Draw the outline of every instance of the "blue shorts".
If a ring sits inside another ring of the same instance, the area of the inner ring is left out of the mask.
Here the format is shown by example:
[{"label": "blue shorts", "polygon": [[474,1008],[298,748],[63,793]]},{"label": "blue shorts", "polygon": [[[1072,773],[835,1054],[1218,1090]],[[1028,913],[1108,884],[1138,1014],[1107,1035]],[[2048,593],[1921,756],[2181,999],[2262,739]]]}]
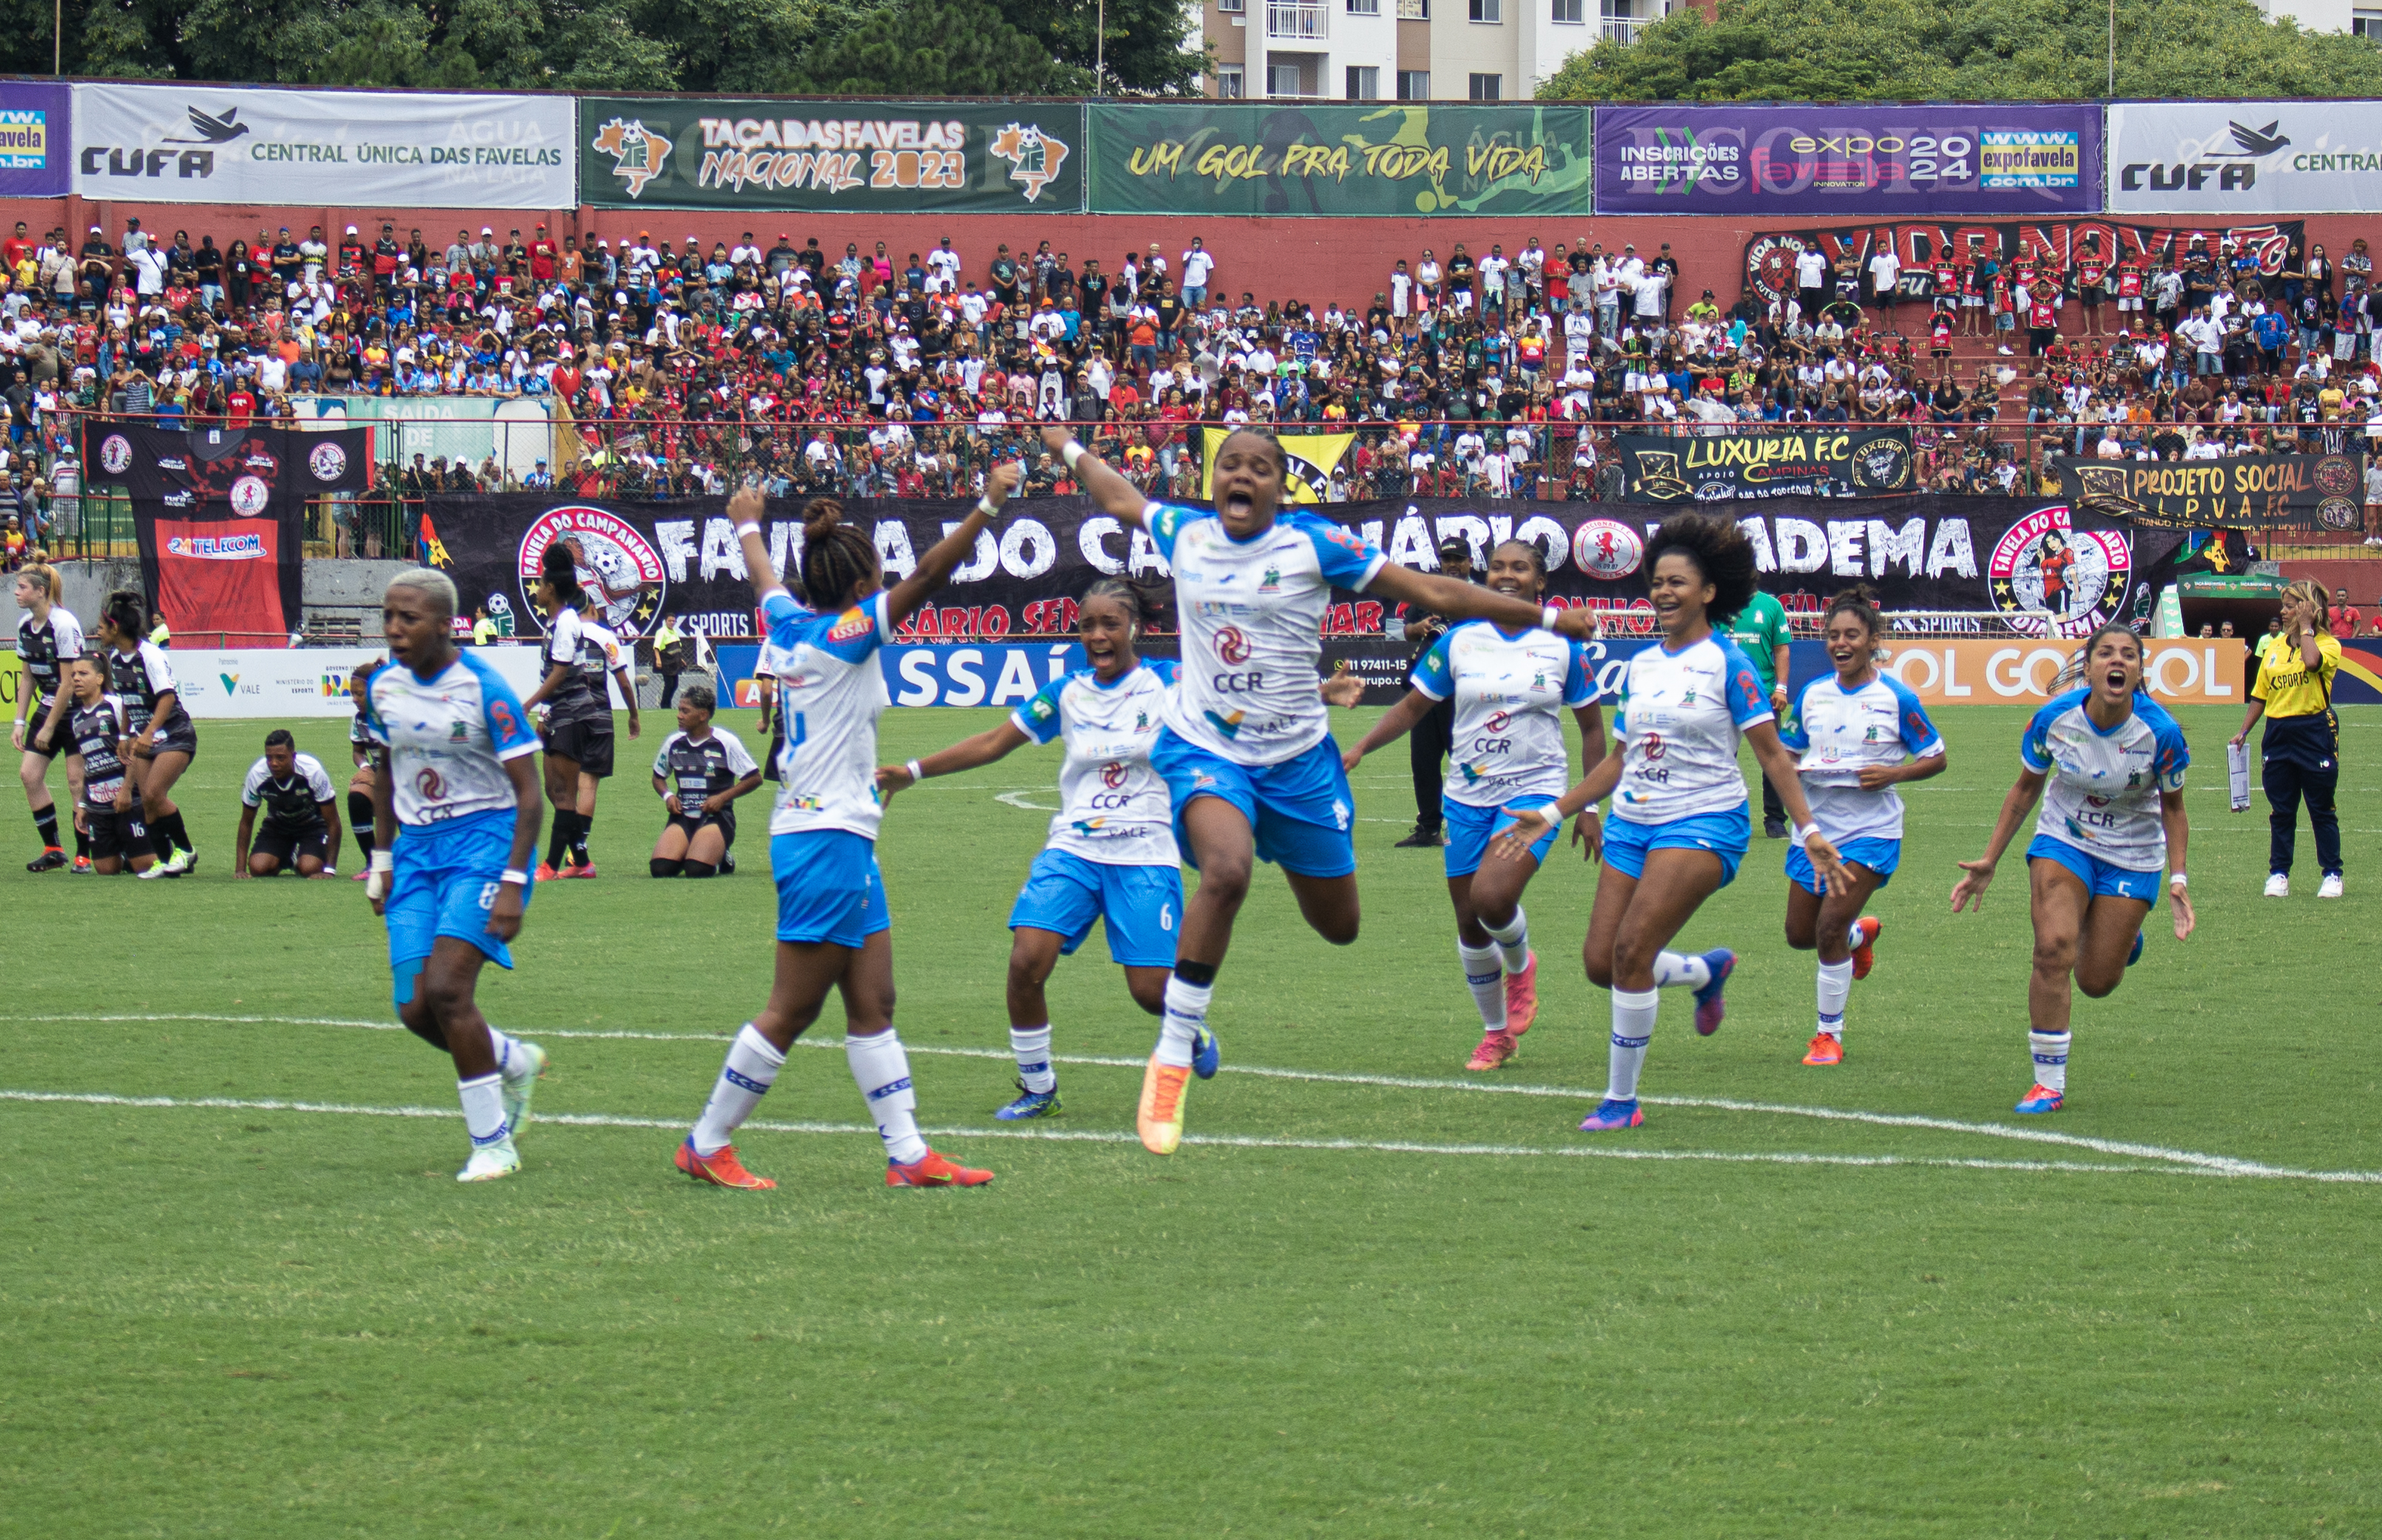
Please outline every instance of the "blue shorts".
[{"label": "blue shorts", "polygon": [[[1879,874],[1879,888],[1888,886],[1892,874],[1898,865],[1901,840],[1858,837],[1836,845],[1839,856],[1848,864],[1858,863]],[[1789,843],[1784,869],[1790,880],[1809,892],[1819,896],[1823,890],[1818,875],[1801,843]]]},{"label": "blue shorts", "polygon": [[[1468,875],[1479,870],[1492,838],[1513,826],[1515,822],[1498,807],[1480,807],[1461,803],[1443,796],[1443,813],[1448,839],[1444,851],[1445,875],[1451,878]],[[1560,818],[1549,831],[1530,847],[1531,855],[1541,862],[1563,831]],[[1514,797],[1507,805],[1526,809],[1553,805],[1556,799],[1537,794]]]},{"label": "blue shorts", "polygon": [[1725,868],[1721,886],[1729,886],[1750,844],[1750,802],[1728,812],[1696,814],[1657,825],[1639,825],[1615,816],[1603,822],[1603,862],[1633,879],[1642,876],[1647,854],[1661,849],[1707,849],[1720,858]]},{"label": "blue shorts", "polygon": [[1050,931],[1062,936],[1062,955],[1073,955],[1087,936],[1095,920],[1103,921],[1111,959],[1121,966],[1172,968],[1176,959],[1176,939],[1183,901],[1179,868],[1170,865],[1096,863],[1072,851],[1046,849],[1038,856],[1013,905],[1008,925]]},{"label": "blue shorts", "polygon": [[[392,882],[384,908],[392,968],[405,974],[404,965],[429,958],[437,937],[453,937],[472,944],[504,969],[513,967],[508,947],[487,930],[489,914],[511,854],[517,813],[500,809],[436,825],[401,826],[394,842]],[[524,912],[533,895],[534,877],[522,888]]]},{"label": "blue shorts", "polygon": [[1220,798],[1239,810],[1253,828],[1256,855],[1294,874],[1318,877],[1347,876],[1357,869],[1352,832],[1353,801],[1337,746],[1328,738],[1295,758],[1271,765],[1243,765],[1216,755],[1163,727],[1150,752],[1150,764],[1167,782],[1172,801],[1175,836],[1187,865],[1197,867],[1183,821],[1190,801],[1204,795]]},{"label": "blue shorts", "polygon": [[890,928],[873,839],[845,830],[813,830],[772,835],[769,855],[779,898],[778,941],[810,944],[824,943],[857,949],[869,935]]},{"label": "blue shorts", "polygon": [[2145,901],[2155,906],[2163,882],[2160,870],[2141,871],[2115,866],[2060,839],[2039,834],[2032,838],[2025,852],[2029,861],[2039,858],[2053,860],[2070,871],[2083,883],[2092,897],[2112,896]]}]

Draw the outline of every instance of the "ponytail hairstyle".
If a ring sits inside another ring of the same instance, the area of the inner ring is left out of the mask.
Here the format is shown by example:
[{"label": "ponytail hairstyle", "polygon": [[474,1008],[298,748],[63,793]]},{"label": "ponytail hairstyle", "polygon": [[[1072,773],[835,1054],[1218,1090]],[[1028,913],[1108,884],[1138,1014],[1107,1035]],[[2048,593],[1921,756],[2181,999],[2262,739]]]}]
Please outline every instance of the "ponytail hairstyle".
[{"label": "ponytail hairstyle", "polygon": [[145,623],[146,606],[141,595],[136,590],[119,589],[109,593],[102,603],[100,618],[112,629],[120,640],[135,645],[146,635],[148,628]]},{"label": "ponytail hairstyle", "polygon": [[1884,644],[1890,628],[1877,603],[1873,591],[1866,584],[1857,583],[1836,594],[1830,602],[1823,617],[1823,631],[1839,613],[1849,614],[1860,619],[1871,635],[1872,660],[1882,660],[1889,651]]},{"label": "ponytail hairstyle", "polygon": [[1097,599],[1114,600],[1125,609],[1130,626],[1129,638],[1137,642],[1149,626],[1155,604],[1151,594],[1144,585],[1122,577],[1104,577],[1094,581],[1085,592],[1079,605]]},{"label": "ponytail hairstyle", "polygon": [[1526,556],[1541,582],[1541,592],[1542,597],[1548,568],[1545,553],[1534,543],[1516,538],[1510,538],[1492,546],[1490,554],[1493,557],[1496,552],[1511,547],[1517,549]]},{"label": "ponytail hairstyle", "polygon": [[2139,675],[2135,688],[2137,694],[2147,691],[2147,661],[2139,635],[2127,623],[2112,620],[2100,625],[2069,658],[2054,678],[2048,693],[2056,698],[2085,683],[2090,657],[2098,642],[2106,635],[2120,635],[2136,642]]},{"label": "ponytail hairstyle", "polygon": [[805,506],[802,516],[804,544],[799,565],[801,586],[811,609],[823,613],[838,611],[850,603],[853,588],[875,580],[879,567],[874,542],[853,526],[843,524],[843,506],[833,498],[815,498]]},{"label": "ponytail hairstyle", "polygon": [[582,605],[582,591],[577,578],[578,559],[576,551],[568,543],[558,541],[546,546],[540,557],[541,580],[555,592],[562,609],[577,611]]},{"label": "ponytail hairstyle", "polygon": [[17,576],[38,584],[49,601],[54,604],[59,599],[61,588],[60,581],[54,568],[46,564],[46,553],[35,551],[24,566],[19,568]]},{"label": "ponytail hairstyle", "polygon": [[1664,521],[1651,539],[1646,567],[1648,576],[1662,557],[1675,553],[1685,556],[1714,590],[1714,597],[1707,608],[1707,620],[1716,627],[1725,625],[1745,608],[1757,591],[1757,563],[1750,539],[1734,521],[1700,513],[1683,512]]}]

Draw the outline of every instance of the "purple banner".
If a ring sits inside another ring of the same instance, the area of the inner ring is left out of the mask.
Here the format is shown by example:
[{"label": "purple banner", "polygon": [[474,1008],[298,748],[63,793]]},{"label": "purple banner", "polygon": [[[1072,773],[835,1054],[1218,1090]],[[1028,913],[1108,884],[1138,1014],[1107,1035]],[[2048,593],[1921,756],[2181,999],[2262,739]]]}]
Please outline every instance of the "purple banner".
[{"label": "purple banner", "polygon": [[0,80],[0,197],[50,197],[65,195],[69,189],[71,167],[70,87],[60,83]]},{"label": "purple banner", "polygon": [[1861,104],[1599,107],[1594,130],[1597,213],[1798,215],[1848,219],[2095,212],[2102,208],[2102,124],[2100,108],[2088,104],[2009,103],[1876,106]]}]

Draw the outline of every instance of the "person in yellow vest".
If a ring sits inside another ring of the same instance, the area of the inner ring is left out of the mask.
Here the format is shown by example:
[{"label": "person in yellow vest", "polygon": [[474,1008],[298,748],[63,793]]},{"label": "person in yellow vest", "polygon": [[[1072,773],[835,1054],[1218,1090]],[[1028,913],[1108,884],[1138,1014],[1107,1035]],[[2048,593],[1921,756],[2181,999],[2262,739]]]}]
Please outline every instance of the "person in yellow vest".
[{"label": "person in yellow vest", "polygon": [[499,629],[496,621],[491,617],[485,605],[482,605],[477,608],[471,630],[471,640],[474,646],[486,646],[496,641],[499,633]]},{"label": "person in yellow vest", "polygon": [[156,617],[149,640],[160,648],[170,647],[171,638],[168,625],[160,612]]},{"label": "person in yellow vest", "polygon": [[2338,899],[2343,893],[2341,845],[2335,801],[2339,775],[2338,725],[2328,693],[2341,657],[2341,644],[2330,632],[2325,591],[2317,584],[2302,580],[2290,584],[2282,597],[2281,634],[2262,643],[2243,726],[2231,741],[2240,746],[2263,715],[2266,723],[2262,741],[2262,786],[2270,806],[2270,874],[2263,893],[2269,898],[2289,897],[2299,804],[2305,800],[2322,874],[2318,898]]}]

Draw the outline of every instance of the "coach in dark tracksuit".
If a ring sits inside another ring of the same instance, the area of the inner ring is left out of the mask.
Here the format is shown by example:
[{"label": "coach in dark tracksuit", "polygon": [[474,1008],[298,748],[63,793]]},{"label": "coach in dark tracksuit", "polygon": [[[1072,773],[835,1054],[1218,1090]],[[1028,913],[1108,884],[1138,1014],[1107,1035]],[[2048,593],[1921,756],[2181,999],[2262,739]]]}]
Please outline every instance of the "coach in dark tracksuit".
[{"label": "coach in dark tracksuit", "polygon": [[2341,657],[2341,644],[2329,631],[2324,591],[2304,580],[2290,585],[2282,600],[2282,635],[2265,643],[2241,731],[2231,741],[2238,746],[2245,742],[2250,727],[2265,717],[2262,786],[2270,805],[2270,874],[2265,891],[2267,897],[2287,897],[2294,852],[2298,807],[2304,799],[2314,835],[2322,879],[2317,897],[2330,898],[2342,896],[2342,859],[2336,800],[2339,771],[2337,721],[2330,705],[2330,688]]},{"label": "coach in dark tracksuit", "polygon": [[[1411,770],[1418,810],[1416,827],[1407,837],[1396,842],[1396,848],[1436,848],[1444,844],[1443,801],[1443,762],[1452,750],[1455,702],[1453,696],[1438,703],[1418,721],[1408,734]],[[1469,544],[1452,536],[1439,544],[1440,574],[1467,582],[1476,581]],[[1409,616],[1406,638],[1414,644],[1410,669],[1448,628],[1448,621],[1436,615]]]}]

